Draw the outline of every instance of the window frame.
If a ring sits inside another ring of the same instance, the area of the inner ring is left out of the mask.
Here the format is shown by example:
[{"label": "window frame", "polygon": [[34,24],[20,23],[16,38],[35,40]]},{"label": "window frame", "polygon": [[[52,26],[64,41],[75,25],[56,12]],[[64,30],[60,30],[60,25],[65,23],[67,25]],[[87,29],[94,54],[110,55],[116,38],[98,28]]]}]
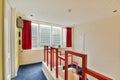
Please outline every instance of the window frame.
[{"label": "window frame", "polygon": [[47,23],[43,22],[45,23],[35,22],[33,21],[31,24],[32,27],[32,24],[38,24],[37,37],[37,47],[35,49],[32,45],[32,50],[44,49],[43,48],[45,47],[40,47],[40,25],[47,25],[51,27],[50,36],[50,45],[52,45],[52,30],[53,32],[52,28],[54,27],[58,27],[61,28],[60,35],[60,42],[61,48],[67,48],[65,47],[67,46],[63,47],[63,29],[66,29],[66,27],[59,25]]}]

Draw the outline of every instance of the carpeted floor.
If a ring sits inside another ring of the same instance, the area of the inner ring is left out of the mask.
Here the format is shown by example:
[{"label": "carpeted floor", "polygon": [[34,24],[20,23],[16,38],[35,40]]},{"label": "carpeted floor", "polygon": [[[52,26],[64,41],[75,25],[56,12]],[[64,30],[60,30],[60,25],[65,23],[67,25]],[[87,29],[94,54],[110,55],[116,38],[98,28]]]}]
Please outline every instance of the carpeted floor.
[{"label": "carpeted floor", "polygon": [[17,78],[16,76],[14,80],[47,80],[42,70],[42,63],[36,63],[34,64],[24,65],[19,67]]}]

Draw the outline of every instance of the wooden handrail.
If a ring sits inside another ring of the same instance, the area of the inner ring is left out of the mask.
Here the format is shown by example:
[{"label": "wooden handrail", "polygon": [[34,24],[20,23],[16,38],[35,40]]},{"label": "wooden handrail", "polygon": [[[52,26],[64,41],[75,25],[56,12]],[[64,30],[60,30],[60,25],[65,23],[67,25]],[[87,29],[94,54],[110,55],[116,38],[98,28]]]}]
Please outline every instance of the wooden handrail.
[{"label": "wooden handrail", "polygon": [[101,74],[92,70],[87,68],[86,71],[86,73],[100,80],[112,80],[112,79]]},{"label": "wooden handrail", "polygon": [[48,50],[48,46],[44,46],[44,62],[48,61],[47,60],[47,56]]},{"label": "wooden handrail", "polygon": [[[68,57],[71,57],[71,64],[75,63],[77,65],[76,68],[77,66],[76,71],[77,74],[78,70],[78,63],[73,61],[73,56],[76,56],[82,58],[82,75],[78,75],[83,79],[81,80],[87,80],[87,74],[88,74],[94,77],[99,80],[112,80],[112,79],[106,76],[104,76],[104,75],[92,70],[88,68],[87,67],[87,54],[84,54],[72,51],[67,51],[69,50],[65,51],[65,54],[62,54],[61,51],[58,51],[58,48],[52,48],[54,47],[48,48],[48,46],[44,46],[44,62],[47,62],[47,66],[48,64],[48,58],[49,60],[48,54],[50,54],[50,70],[51,68],[51,71],[54,66],[54,54],[56,54],[56,78],[58,78],[58,59],[60,59],[60,66],[61,64],[61,60],[65,61],[65,80],[68,80]],[[65,55],[65,57],[62,57],[62,55]],[[58,54],[59,53],[61,54]]]},{"label": "wooden handrail", "polygon": [[87,55],[85,54],[81,54],[76,52],[70,51],[65,51],[65,80],[68,80],[68,54],[72,54],[70,55],[80,57],[82,58],[82,80],[86,80],[87,79],[86,76],[85,70],[87,67]]},{"label": "wooden handrail", "polygon": [[71,51],[65,51],[65,80],[68,80],[68,54],[72,54],[74,56],[81,57],[82,59],[82,80],[87,80],[86,74],[88,74],[94,77],[99,80],[112,80],[112,79],[99,73],[87,68],[87,55],[85,54],[83,54]]},{"label": "wooden handrail", "polygon": [[[49,53],[50,55],[50,69],[52,72],[52,70],[54,66],[54,56],[55,52],[57,56],[58,55],[58,48],[54,48],[52,47],[48,48],[48,46],[44,46],[44,62],[47,62],[47,67],[49,63],[48,61],[49,59]],[[58,78],[58,58],[56,55],[56,78]]]},{"label": "wooden handrail", "polygon": [[65,58],[61,56],[58,56],[59,59],[60,57],[60,59],[65,61]]}]

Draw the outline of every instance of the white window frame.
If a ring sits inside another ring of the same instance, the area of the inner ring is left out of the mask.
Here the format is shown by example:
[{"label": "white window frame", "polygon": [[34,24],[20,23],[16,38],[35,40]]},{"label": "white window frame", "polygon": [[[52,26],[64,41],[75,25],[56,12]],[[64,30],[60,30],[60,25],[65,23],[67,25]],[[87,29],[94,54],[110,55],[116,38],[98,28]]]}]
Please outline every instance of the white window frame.
[{"label": "white window frame", "polygon": [[[43,49],[45,47],[40,47],[40,25],[46,25],[51,26],[50,37],[50,45],[52,45],[52,27],[60,27],[61,28],[60,37],[60,44],[62,49],[63,47],[63,29],[65,29],[65,27],[60,25],[55,25],[57,24],[53,25],[55,24],[46,23],[42,23],[33,21],[32,23],[34,24],[38,24],[37,37],[37,47],[35,48],[32,47],[32,51],[33,50]],[[66,48],[65,46],[64,48]]]},{"label": "white window frame", "polygon": [[[63,29],[67,29],[65,28],[66,27],[62,28],[62,48],[67,48],[65,47],[67,46],[64,47],[63,44],[64,46],[63,37]],[[67,30],[65,31],[67,32]],[[67,35],[67,33],[65,34]]]}]

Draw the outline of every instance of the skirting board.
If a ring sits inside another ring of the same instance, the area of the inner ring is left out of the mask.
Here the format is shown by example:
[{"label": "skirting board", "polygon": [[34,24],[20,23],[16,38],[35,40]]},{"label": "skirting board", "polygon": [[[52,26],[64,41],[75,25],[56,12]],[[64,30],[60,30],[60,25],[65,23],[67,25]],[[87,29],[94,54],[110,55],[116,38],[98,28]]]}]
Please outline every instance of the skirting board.
[{"label": "skirting board", "polygon": [[49,70],[47,66],[43,61],[42,64],[42,69],[47,79],[48,80],[56,80],[52,74],[50,70],[50,68]]}]

